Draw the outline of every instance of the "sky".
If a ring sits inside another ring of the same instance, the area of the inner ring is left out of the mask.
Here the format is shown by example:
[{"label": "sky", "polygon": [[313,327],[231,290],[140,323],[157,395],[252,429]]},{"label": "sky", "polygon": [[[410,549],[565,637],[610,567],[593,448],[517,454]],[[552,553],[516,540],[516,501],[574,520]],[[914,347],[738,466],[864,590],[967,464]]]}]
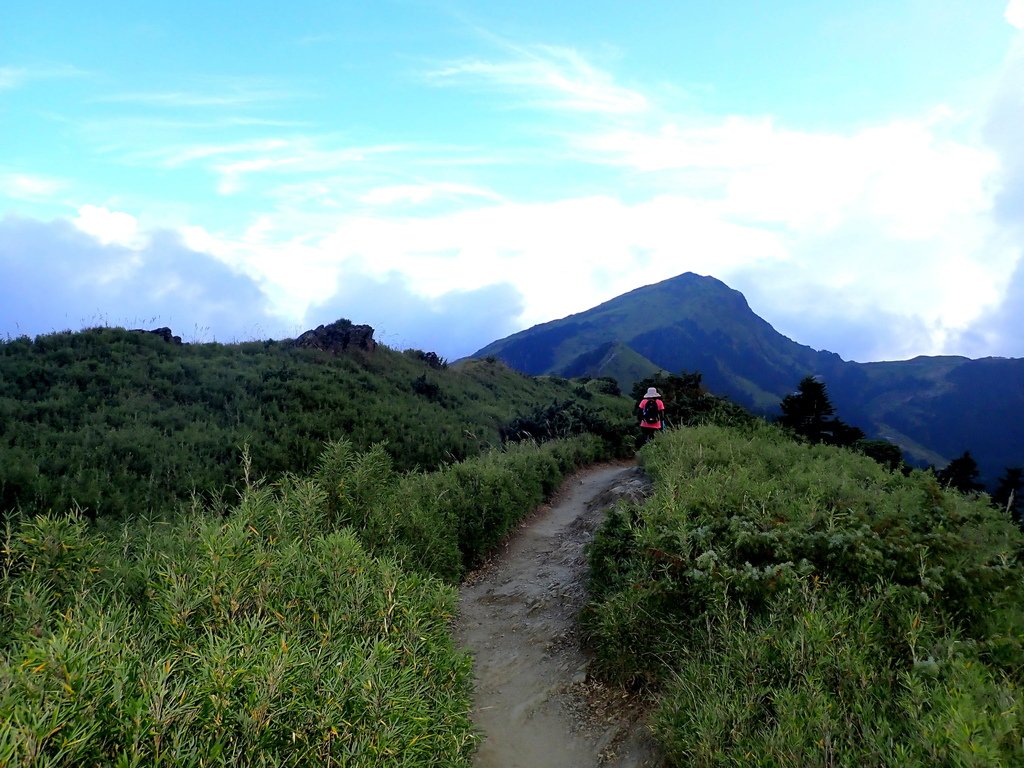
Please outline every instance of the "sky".
[{"label": "sky", "polygon": [[62,0],[13,0],[0,9],[0,339],[98,326],[170,327],[187,342],[288,338],[340,318],[374,326],[378,340],[397,349],[418,348],[455,360],[515,331],[582,311],[636,288],[688,272],[714,276],[745,295],[753,311],[798,343],[863,362],[939,354],[1024,358],[1024,0],[731,0],[492,2],[430,0],[156,3]]}]

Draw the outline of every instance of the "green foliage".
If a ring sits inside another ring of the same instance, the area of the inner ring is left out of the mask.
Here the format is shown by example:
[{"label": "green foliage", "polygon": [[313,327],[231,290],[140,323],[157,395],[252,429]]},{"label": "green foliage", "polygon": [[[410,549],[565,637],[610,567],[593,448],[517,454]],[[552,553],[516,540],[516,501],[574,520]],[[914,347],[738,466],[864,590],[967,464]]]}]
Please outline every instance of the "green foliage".
[{"label": "green foliage", "polygon": [[249,485],[235,506],[195,511],[174,521],[135,520],[92,529],[79,515],[19,516],[7,522],[0,564],[0,765],[291,766],[334,763],[352,766],[468,766],[478,738],[470,723],[470,661],[454,649],[450,629],[457,594],[449,584],[477,564],[575,468],[607,456],[607,445],[592,435],[537,445],[521,442],[430,473],[398,473],[382,443],[360,452],[347,440],[328,444],[308,479],[288,473],[274,483]]},{"label": "green foliage", "polygon": [[530,413],[516,418],[502,427],[500,431],[503,444],[525,441],[546,441],[588,434],[597,436],[606,442],[620,457],[629,454],[632,446],[633,424],[629,417],[627,402],[620,397],[601,397],[598,403],[591,389],[581,386],[573,398],[558,401],[536,408]]},{"label": "green foliage", "polygon": [[250,489],[226,519],[201,513],[173,525],[124,526],[116,537],[81,536],[81,521],[65,518],[24,520],[7,534],[3,604],[8,631],[0,648],[0,758],[4,765],[305,765],[310,764],[468,766],[475,739],[469,722],[469,660],[454,650],[448,627],[455,605],[455,592],[437,580],[405,571],[391,559],[370,557],[350,528],[332,526],[324,492],[314,483],[290,479],[280,490]]},{"label": "green foliage", "polygon": [[962,455],[954,459],[944,468],[936,472],[936,477],[942,486],[964,493],[974,493],[983,490],[983,485],[978,481],[979,471],[977,463],[969,451],[965,451]]},{"label": "green foliage", "polygon": [[593,392],[615,396],[622,395],[620,386],[614,377],[604,376],[584,381],[587,387]]},{"label": "green foliage", "polygon": [[[577,467],[610,456],[621,441],[612,423],[625,402],[600,387],[528,379],[493,361],[451,366],[431,353],[377,351],[337,356],[275,344],[173,346],[152,335],[100,328],[0,345],[0,491],[8,516],[0,565],[0,765],[467,765],[477,740],[469,719],[470,661],[454,650],[449,625],[456,596],[449,585],[475,566]],[[548,435],[574,438],[498,447],[500,426],[554,401],[572,411],[571,427]],[[583,422],[601,427],[606,439],[579,430]]]},{"label": "green foliage", "polygon": [[[993,766],[1015,764],[1020,755],[1024,716],[1019,687],[987,668],[974,645],[944,637],[899,590],[878,590],[856,599],[842,590],[823,589],[806,581],[795,588],[775,595],[767,611],[751,617],[742,606],[723,602],[712,610],[715,620],[687,651],[667,687],[653,726],[673,764],[703,766],[750,765],[773,766],[796,765],[892,766],[933,765]],[[895,639],[887,630],[887,623],[895,621]]]},{"label": "green foliage", "polygon": [[[456,603],[452,584],[477,565],[576,467],[629,452],[631,404],[606,380],[527,379],[492,359],[454,365],[419,350],[334,356],[279,344],[173,346],[150,334],[100,329],[0,343],[0,510],[21,508],[6,520],[0,552],[0,765],[469,765],[476,740],[469,718],[470,663],[453,648],[449,624]],[[674,763],[704,765],[994,765],[1019,763],[1024,737],[1021,686],[1024,669],[1024,537],[1004,513],[1021,480],[1007,473],[1007,505],[993,509],[985,498],[948,493],[929,472],[893,473],[892,450],[861,440],[857,453],[793,440],[702,389],[700,373],[647,379],[664,393],[674,429],[640,454],[658,489],[649,503],[615,508],[591,545],[590,603],[585,618],[598,669],[614,679],[659,691],[655,730]]]},{"label": "green foliage", "polygon": [[411,387],[412,391],[430,401],[437,402],[442,401],[442,393],[439,385],[435,382],[428,380],[426,374],[422,374],[413,380]]},{"label": "green foliage", "polygon": [[665,405],[665,417],[670,427],[691,426],[702,423],[737,424],[749,423],[754,417],[744,409],[724,398],[717,397],[704,390],[701,372],[682,372],[678,374],[659,373],[640,380],[632,386],[631,399],[634,406],[642,399],[649,387],[656,387]]},{"label": "green foliage", "polygon": [[[361,451],[383,440],[396,470],[431,469],[481,453],[498,444],[501,425],[544,404],[572,396],[569,382],[530,379],[499,364],[476,361],[452,367],[434,354],[413,350],[400,354],[380,345],[373,353],[353,351],[341,355],[296,348],[288,342],[172,345],[155,335],[112,328],[100,328],[0,342],[0,517],[13,508],[28,513],[80,510],[93,519],[144,513],[171,515],[195,494],[222,505],[233,501],[244,482],[239,456],[246,445],[251,476],[275,479],[287,472],[312,472],[325,441],[346,440]],[[601,408],[610,408],[614,398],[603,396]]]},{"label": "green foliage", "polygon": [[402,353],[427,364],[430,368],[437,369],[443,369],[448,367],[448,360],[439,356],[434,352],[426,352],[416,349],[407,349]]},{"label": "green foliage", "polygon": [[457,580],[468,570],[478,566],[503,539],[517,527],[526,513],[534,509],[553,493],[566,475],[584,465],[609,457],[608,445],[592,435],[539,444],[516,443],[428,474],[415,474],[404,477],[398,485],[391,515],[397,528],[395,541],[409,565],[451,580]]},{"label": "green foliage", "polygon": [[794,442],[774,427],[763,425],[740,429],[706,426],[669,432],[640,455],[657,486],[646,505],[623,505],[610,514],[591,547],[590,603],[584,615],[599,669],[614,679],[661,690],[655,729],[676,765],[798,765],[1013,764],[1020,758],[1024,735],[1021,681],[1024,659],[1020,628],[1024,615],[1024,535],[984,499],[945,492],[929,472],[893,473],[855,452]]},{"label": "green foliage", "polygon": [[871,458],[890,471],[905,470],[909,474],[909,470],[904,462],[902,450],[896,444],[883,440],[874,440],[862,439],[857,441],[852,445],[853,449]]},{"label": "green foliage", "polygon": [[823,443],[831,445],[851,446],[865,438],[864,432],[858,428],[848,425],[834,416],[835,410],[828,396],[825,384],[812,376],[807,376],[800,381],[797,391],[786,396],[780,404],[782,414],[778,420],[779,424],[806,438],[813,444]]}]

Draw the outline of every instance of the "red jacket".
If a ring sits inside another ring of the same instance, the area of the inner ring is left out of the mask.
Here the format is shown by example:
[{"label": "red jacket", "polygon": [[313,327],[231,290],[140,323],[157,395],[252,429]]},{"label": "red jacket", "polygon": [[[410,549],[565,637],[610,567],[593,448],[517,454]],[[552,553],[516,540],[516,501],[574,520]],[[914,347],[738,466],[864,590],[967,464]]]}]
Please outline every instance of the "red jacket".
[{"label": "red jacket", "polygon": [[[644,428],[655,429],[662,429],[662,423],[660,418],[656,423],[649,423],[642,419],[643,410],[649,399],[645,398],[640,401],[638,407],[641,413],[641,417],[640,426]],[[655,401],[657,405],[659,413],[659,417],[664,413],[665,407],[663,401],[658,397]]]}]

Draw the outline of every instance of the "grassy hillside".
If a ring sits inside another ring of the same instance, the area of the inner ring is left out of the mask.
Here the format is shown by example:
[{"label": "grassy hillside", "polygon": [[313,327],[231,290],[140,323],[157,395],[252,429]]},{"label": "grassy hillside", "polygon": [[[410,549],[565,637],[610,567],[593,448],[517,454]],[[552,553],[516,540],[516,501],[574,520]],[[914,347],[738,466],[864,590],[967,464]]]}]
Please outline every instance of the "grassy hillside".
[{"label": "grassy hillside", "polygon": [[661,369],[626,345],[620,342],[608,342],[580,355],[560,369],[560,374],[571,378],[582,377],[606,377],[615,380],[621,388],[625,383],[627,391],[631,383],[657,374]]},{"label": "grassy hillside", "polygon": [[[0,482],[6,516],[0,535],[0,765],[294,766],[325,764],[357,766],[469,766],[477,737],[469,723],[470,663],[454,648],[449,626],[456,598],[452,587],[577,467],[623,451],[632,432],[627,399],[609,394],[606,384],[530,379],[497,362],[471,361],[450,368],[429,354],[378,348],[335,355],[282,343],[175,345],[151,334],[104,328],[0,344]],[[510,424],[527,425],[514,438],[564,438],[539,445],[530,440],[500,444]],[[586,427],[604,434],[573,437]]]},{"label": "grassy hillside", "polygon": [[502,426],[551,404],[586,398],[585,408],[625,427],[629,403],[558,379],[535,380],[496,362],[472,361],[449,367],[429,355],[413,351],[402,353],[379,346],[372,352],[352,351],[339,354],[296,348],[289,342],[174,345],[155,335],[108,327],[0,342],[0,515],[13,508],[35,511],[80,508],[92,517],[167,512],[194,496],[231,501],[246,477],[277,477],[287,471],[303,473],[311,470],[326,441],[345,439],[361,450],[383,440],[396,470],[429,469],[467,458],[499,444]]},{"label": "grassy hillside", "polygon": [[602,671],[614,679],[656,690],[660,702],[654,726],[674,765],[1020,765],[1024,755],[1024,535],[1004,514],[980,499],[942,491],[930,473],[892,474],[869,459],[845,450],[800,444],[766,425],[743,429],[708,426],[668,433],[643,453],[644,464],[656,481],[656,493],[644,506],[623,507],[610,515],[591,548],[591,597],[586,619]]},{"label": "grassy hillside", "polygon": [[239,502],[225,509],[200,509],[169,523],[126,522],[106,532],[91,530],[79,516],[19,516],[0,539],[0,766],[226,766],[468,767],[478,738],[469,721],[471,662],[454,648],[449,625],[457,600],[451,585],[549,494],[567,471],[607,455],[600,440],[582,437],[538,446],[523,444],[488,453],[437,472],[395,474],[384,451],[357,452],[347,442],[330,445],[309,477],[286,476],[272,485],[246,487]]},{"label": "grassy hillside", "polygon": [[[604,380],[529,379],[487,359],[445,368],[426,354],[388,350],[337,356],[275,344],[174,346],[148,334],[99,329],[2,344],[0,392],[3,488],[33,490],[3,524],[0,544],[0,765],[303,766],[468,766],[478,739],[469,718],[471,662],[454,648],[449,627],[457,583],[577,467],[620,453],[632,437],[631,403]],[[703,424],[665,432],[640,454],[657,490],[648,503],[614,509],[593,542],[587,628],[600,674],[658,695],[655,730],[673,765],[1019,765],[1024,754],[1024,534],[984,499],[945,492],[930,473],[894,474],[850,451],[804,444],[698,391],[689,403],[675,396],[675,424]],[[99,526],[66,509],[94,497]]]}]

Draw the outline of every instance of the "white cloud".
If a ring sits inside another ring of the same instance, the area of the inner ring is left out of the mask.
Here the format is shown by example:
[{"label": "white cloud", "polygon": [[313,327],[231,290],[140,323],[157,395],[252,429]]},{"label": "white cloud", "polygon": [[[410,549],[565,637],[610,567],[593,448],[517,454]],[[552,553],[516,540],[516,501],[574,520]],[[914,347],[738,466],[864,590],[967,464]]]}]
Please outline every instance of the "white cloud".
[{"label": "white cloud", "polygon": [[299,94],[294,91],[243,78],[215,78],[216,82],[208,90],[142,91],[111,94],[97,100],[104,103],[121,103],[173,109],[180,108],[215,108],[244,106],[295,99]]},{"label": "white cloud", "polygon": [[242,236],[236,237],[210,232],[202,227],[193,225],[182,228],[179,233],[184,245],[193,251],[211,255],[234,270],[248,275],[259,283],[278,314],[295,322],[300,322],[310,305],[326,302],[334,291],[340,269],[335,255],[307,244],[301,239],[282,236],[278,222],[268,215],[257,219]]},{"label": "white cloud", "polygon": [[508,335],[516,330],[515,319],[521,312],[520,296],[508,283],[495,283],[470,291],[452,291],[438,297],[426,298],[416,293],[405,278],[394,275],[383,281],[372,280],[360,275],[345,275],[339,279],[336,289],[328,302],[311,307],[303,325],[311,327],[342,317],[357,317],[374,327],[377,339],[399,349],[411,347],[441,352],[443,357],[455,358],[471,354],[489,342]]},{"label": "white cloud", "polygon": [[10,173],[0,176],[0,194],[19,200],[34,200],[48,198],[67,186],[65,181],[51,177],[31,174]]},{"label": "white cloud", "polygon": [[1018,29],[1024,30],[1024,0],[1009,0],[1004,15],[1007,22]]},{"label": "white cloud", "polygon": [[[706,200],[700,222],[733,222],[746,243],[760,233],[761,245],[733,262],[717,260],[709,272],[725,280],[743,281],[757,257],[785,264],[785,270],[770,270],[775,283],[757,291],[765,313],[788,314],[800,306],[817,317],[818,339],[829,334],[814,303],[827,291],[833,304],[830,323],[843,324],[843,313],[896,312],[929,328],[931,336],[919,353],[949,352],[947,343],[1002,300],[1005,280],[1016,264],[1021,245],[1005,238],[992,212],[1001,166],[999,155],[974,141],[957,137],[963,132],[962,118],[946,108],[938,108],[916,120],[904,119],[844,133],[794,131],[777,125],[772,119],[735,116],[692,124],[669,123],[651,128],[596,130],[575,140],[584,157],[622,168],[652,187],[667,189],[689,201]],[[721,234],[703,238],[697,230],[681,252],[721,253]],[[803,285],[805,289],[792,296],[780,279]],[[896,353],[896,337],[889,342],[890,355]]]},{"label": "white cloud", "polygon": [[80,231],[90,235],[103,245],[119,245],[129,248],[137,248],[143,245],[146,239],[140,231],[137,219],[129,213],[110,210],[104,207],[92,205],[83,205],[78,210],[78,216],[72,220],[74,224]]},{"label": "white cloud", "polygon": [[[289,209],[263,213],[244,235],[189,236],[188,242],[257,278],[289,316],[300,317],[309,306],[326,302],[339,279],[368,278],[382,285],[402,274],[412,294],[434,300],[452,291],[471,291],[501,279],[522,297],[520,324],[524,326],[583,310],[630,289],[688,271],[713,275],[756,296],[763,317],[788,317],[796,340],[831,349],[828,338],[851,340],[842,330],[845,317],[896,316],[928,336],[905,336],[879,325],[857,350],[891,358],[917,353],[957,352],[949,347],[976,319],[1000,303],[1006,276],[1013,270],[1020,249],[1002,236],[991,213],[1000,163],[994,153],[953,137],[959,127],[952,114],[939,110],[920,118],[877,125],[846,134],[795,132],[766,119],[731,117],[687,127],[682,121],[648,130],[600,130],[573,138],[577,162],[621,167],[645,193],[628,202],[617,194],[570,197],[549,202],[518,202],[475,186],[441,180],[368,187],[353,199],[376,210],[349,207],[299,214]],[[390,208],[402,204],[424,204],[447,196],[460,198],[460,208]],[[274,170],[258,164],[234,169],[238,174]],[[764,283],[750,282],[757,273],[770,279]]]},{"label": "white cloud", "polygon": [[[411,292],[425,300],[436,300],[455,291],[470,292],[499,280],[511,286],[522,298],[520,324],[533,324],[587,308],[638,285],[655,282],[688,270],[717,274],[760,259],[785,259],[785,246],[777,236],[723,219],[701,202],[666,195],[634,206],[604,196],[570,199],[548,204],[493,203],[469,209],[415,216],[349,215],[321,236],[282,240],[279,233],[292,225],[284,218],[265,215],[241,238],[222,237],[194,227],[183,234],[186,244],[195,250],[210,253],[257,279],[277,302],[280,312],[300,318],[309,306],[326,303],[336,283],[366,278],[383,286],[400,274]],[[378,301],[387,304],[387,292]]]},{"label": "white cloud", "polygon": [[935,231],[951,214],[975,211],[988,205],[988,184],[999,163],[991,152],[942,137],[943,124],[930,116],[916,122],[902,121],[866,128],[852,134],[800,132],[781,128],[768,119],[732,116],[696,127],[680,128],[672,123],[655,129],[597,131],[577,138],[575,144],[590,154],[593,161],[611,163],[637,173],[665,176],[675,188],[699,187],[706,197],[719,199],[730,214],[751,221],[778,223],[802,230],[826,229],[855,214],[876,218],[897,235],[910,237]]},{"label": "white cloud", "polygon": [[243,154],[262,153],[273,152],[290,147],[290,142],[284,139],[275,138],[221,145],[198,145],[161,150],[159,160],[164,167],[172,168],[207,159]]},{"label": "white cloud", "polygon": [[[316,306],[342,310],[353,284],[374,297],[356,305],[384,308],[390,301],[408,301],[440,318],[454,315],[444,307],[478,306],[481,286],[505,285],[501,306],[521,327],[578,312],[633,288],[690,271],[715,276],[746,292],[757,312],[799,341],[861,359],[959,351],[954,345],[979,317],[994,316],[1022,249],[992,212],[1006,158],[979,144],[960,117],[947,109],[843,132],[794,130],[767,116],[676,114],[617,82],[568,48],[515,48],[507,61],[465,60],[431,73],[435,83],[487,86],[563,116],[566,111],[586,114],[586,128],[560,129],[564,144],[526,147],[543,183],[512,189],[481,149],[397,145],[341,146],[338,136],[273,136],[257,140],[170,146],[147,157],[168,170],[200,169],[215,173],[222,195],[256,190],[243,223],[221,231],[199,217],[180,229],[185,245],[249,275],[272,300],[275,310],[297,322]],[[134,215],[84,204],[74,224],[101,243],[137,248],[146,240]],[[564,192],[577,176],[591,193]],[[42,182],[24,177],[22,190],[44,189]],[[472,303],[453,302],[452,295],[476,297]],[[871,336],[857,340],[849,328],[862,329]]]},{"label": "white cloud", "polygon": [[21,87],[32,81],[54,79],[59,78],[78,77],[84,75],[84,71],[72,66],[62,65],[33,68],[8,66],[0,67],[0,91],[13,89]]},{"label": "white cloud", "polygon": [[649,107],[648,100],[642,93],[618,85],[605,73],[593,67],[577,52],[568,48],[552,46],[513,47],[513,58],[500,62],[471,59],[452,62],[427,73],[427,79],[437,83],[479,83],[519,94],[525,103],[587,113],[628,114],[643,112]]},{"label": "white cloud", "polygon": [[486,189],[469,185],[444,182],[384,186],[374,188],[359,197],[360,202],[375,206],[386,206],[400,204],[412,204],[417,205],[440,199],[481,198],[496,201],[503,199],[498,194]]},{"label": "white cloud", "polygon": [[27,73],[24,69],[12,67],[0,67],[0,90],[11,89],[18,87],[24,83],[27,78]]},{"label": "white cloud", "polygon": [[36,334],[103,324],[150,327],[168,325],[188,340],[236,340],[282,336],[282,320],[269,310],[265,296],[252,280],[237,273],[207,255],[189,250],[173,234],[153,231],[140,249],[129,251],[117,243],[104,244],[63,220],[44,222],[8,217],[0,220],[0,269],[7,279],[0,281],[0,328],[9,333]]},{"label": "white cloud", "polygon": [[235,194],[244,188],[247,177],[256,175],[297,176],[317,176],[343,169],[349,169],[361,165],[374,156],[398,153],[406,149],[400,145],[323,147],[315,139],[272,140],[237,148],[221,148],[220,152],[196,156],[189,159],[214,158],[231,154],[241,155],[238,159],[212,163],[212,169],[219,177],[217,191],[223,195]]}]

